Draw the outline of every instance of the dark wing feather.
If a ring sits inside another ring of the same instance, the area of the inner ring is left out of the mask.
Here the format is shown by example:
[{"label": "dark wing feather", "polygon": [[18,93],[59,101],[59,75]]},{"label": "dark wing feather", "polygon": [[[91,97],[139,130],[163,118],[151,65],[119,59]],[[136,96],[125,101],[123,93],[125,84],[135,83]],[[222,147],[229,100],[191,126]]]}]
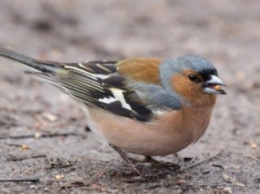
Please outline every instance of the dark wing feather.
[{"label": "dark wing feather", "polygon": [[[122,71],[118,72],[118,61],[92,61],[81,63],[62,63],[38,60],[32,58],[15,52],[11,50],[0,47],[0,56],[22,63],[38,71],[36,72],[27,72],[45,82],[46,82],[71,96],[81,102],[89,106],[99,107],[100,108],[111,112],[115,114],[143,121],[146,121],[150,119],[152,114],[150,110],[139,101],[137,95],[132,95],[136,92],[130,90],[126,84],[127,77],[126,77],[121,74],[128,75],[126,69]],[[127,60],[119,67],[125,67],[125,65],[129,68],[128,64],[134,61],[138,61],[136,63],[141,65],[145,61],[141,60]]]},{"label": "dark wing feather", "polygon": [[126,85],[127,78],[117,72],[116,66],[114,61],[92,61],[84,63],[67,63],[63,64],[63,70],[67,70],[67,72],[62,71],[63,73],[42,73],[34,72],[29,74],[31,74],[46,81],[50,84],[56,87],[67,94],[88,106],[92,106],[100,108],[111,112],[115,114],[131,118],[142,121],[147,121],[152,118],[152,111],[144,105],[140,103],[137,96],[134,91],[129,91]]}]

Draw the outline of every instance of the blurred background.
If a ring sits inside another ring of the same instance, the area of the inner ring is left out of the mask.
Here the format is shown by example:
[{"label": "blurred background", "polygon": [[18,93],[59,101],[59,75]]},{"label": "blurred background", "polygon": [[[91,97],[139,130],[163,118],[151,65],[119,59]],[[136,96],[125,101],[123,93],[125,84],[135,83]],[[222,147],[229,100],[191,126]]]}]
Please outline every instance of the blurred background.
[{"label": "blurred background", "polygon": [[[220,171],[210,174],[205,184],[212,192],[217,184],[223,184],[221,188],[230,187],[234,190],[253,192],[259,189],[259,169],[260,151],[260,62],[259,58],[260,46],[260,1],[228,0],[133,0],[129,1],[109,0],[105,1],[99,0],[36,0],[0,0],[0,45],[40,59],[67,62],[76,62],[99,59],[111,59],[115,60],[140,56],[147,56],[171,58],[189,54],[197,54],[206,57],[217,67],[220,77],[226,82],[228,95],[219,97],[218,103],[214,112],[211,124],[206,134],[199,142],[180,153],[180,156],[202,157],[220,149],[225,149],[220,161],[229,174],[236,177],[244,186],[234,188],[224,181]],[[84,116],[75,103],[66,96],[53,89],[33,81],[22,73],[24,66],[0,58],[0,116],[2,115],[1,125],[4,130],[0,130],[1,134],[35,133],[35,120],[31,112],[51,112],[65,124],[61,126],[52,127],[51,131],[77,130],[82,133],[85,123]],[[105,161],[115,160],[116,156],[105,144],[90,140],[95,137],[88,133],[88,141],[79,139],[59,140],[39,140],[35,142],[28,141],[35,148],[30,151],[35,153],[38,148],[50,157],[97,157]],[[15,150],[2,146],[2,152],[16,154]],[[19,129],[11,124],[14,121],[19,123]],[[193,176],[199,176],[200,170],[196,169]],[[115,161],[101,165],[111,166]],[[0,172],[5,173],[8,168],[4,167]],[[189,186],[196,191],[199,187]],[[198,177],[189,181],[198,181]],[[202,168],[209,167],[206,163]],[[95,172],[95,167],[89,169]]]},{"label": "blurred background", "polygon": [[144,56],[174,57],[190,53],[203,55],[211,59],[218,65],[229,67],[224,71],[234,75],[229,77],[227,81],[232,81],[235,76],[241,78],[246,75],[255,72],[254,64],[257,63],[256,57],[260,46],[259,42],[260,28],[258,24],[260,2],[251,0],[250,3],[240,0],[235,2],[222,0],[218,1],[210,0],[176,0],[172,1],[166,0],[159,1],[151,0],[137,1],[139,0],[127,1],[110,0],[105,2],[100,0],[94,1],[74,0],[40,0],[36,1],[30,0],[24,2],[17,0],[1,0],[0,25],[1,23],[0,40],[1,44],[37,57],[65,61],[97,59],[103,58],[114,59],[119,59],[127,57]]}]

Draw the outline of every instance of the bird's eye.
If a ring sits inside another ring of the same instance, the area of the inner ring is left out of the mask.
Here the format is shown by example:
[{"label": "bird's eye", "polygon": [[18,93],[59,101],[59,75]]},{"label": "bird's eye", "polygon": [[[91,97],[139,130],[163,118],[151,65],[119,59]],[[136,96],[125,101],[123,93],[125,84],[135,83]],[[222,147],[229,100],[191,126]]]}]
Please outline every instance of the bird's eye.
[{"label": "bird's eye", "polygon": [[199,79],[196,75],[192,74],[191,74],[188,76],[190,80],[194,82],[199,80]]}]

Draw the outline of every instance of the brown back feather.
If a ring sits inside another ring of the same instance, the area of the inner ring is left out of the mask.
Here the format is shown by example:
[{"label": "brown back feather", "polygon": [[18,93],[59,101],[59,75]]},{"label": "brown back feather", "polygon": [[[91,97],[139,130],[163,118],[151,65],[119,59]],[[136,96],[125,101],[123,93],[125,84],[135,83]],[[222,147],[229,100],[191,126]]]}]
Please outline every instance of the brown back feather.
[{"label": "brown back feather", "polygon": [[160,85],[161,85],[161,83],[159,75],[159,66],[162,61],[162,59],[158,58],[132,58],[134,59],[129,59],[123,60],[119,62],[116,64],[118,68],[119,73],[123,74],[123,75],[138,81]]}]

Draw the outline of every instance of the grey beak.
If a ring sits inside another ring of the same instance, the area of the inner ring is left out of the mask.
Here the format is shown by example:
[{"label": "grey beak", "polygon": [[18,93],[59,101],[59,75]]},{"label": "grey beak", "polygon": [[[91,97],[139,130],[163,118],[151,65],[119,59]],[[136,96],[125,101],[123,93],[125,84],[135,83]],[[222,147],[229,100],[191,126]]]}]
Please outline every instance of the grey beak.
[{"label": "grey beak", "polygon": [[204,93],[211,94],[220,94],[224,95],[228,94],[220,87],[222,86],[226,86],[222,80],[216,76],[215,75],[211,75],[211,78],[204,83]]}]

